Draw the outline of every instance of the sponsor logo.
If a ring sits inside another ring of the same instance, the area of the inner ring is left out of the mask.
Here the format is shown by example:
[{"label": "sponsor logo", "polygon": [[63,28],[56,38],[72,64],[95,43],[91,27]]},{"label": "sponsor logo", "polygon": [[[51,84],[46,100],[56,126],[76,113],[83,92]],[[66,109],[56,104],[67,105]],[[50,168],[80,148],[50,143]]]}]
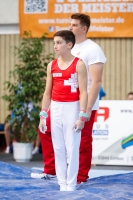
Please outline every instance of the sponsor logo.
[{"label": "sponsor logo", "polygon": [[53,77],[62,77],[62,73],[53,73]]},{"label": "sponsor logo", "polygon": [[93,155],[93,160],[97,159],[100,160],[124,160],[124,158],[123,157],[115,156],[111,156],[105,155],[107,156],[101,155],[94,157]]},{"label": "sponsor logo", "polygon": [[94,122],[97,122],[98,121],[98,117],[103,117],[103,120],[106,121],[109,117],[109,108],[107,107],[99,107],[99,109],[96,113]]},{"label": "sponsor logo", "polygon": [[49,32],[54,32],[54,26],[49,26],[49,30],[48,28]]},{"label": "sponsor logo", "polygon": [[109,131],[107,130],[93,130],[92,134],[93,132],[93,135],[105,135],[105,136],[109,134]]},{"label": "sponsor logo", "polygon": [[93,128],[93,136],[96,136],[95,138],[97,138],[97,136],[103,136],[105,137],[103,139],[108,137],[109,133],[109,125],[107,121],[106,121],[109,117],[109,108],[107,107],[99,107],[99,109],[96,113],[94,123],[95,121]]}]

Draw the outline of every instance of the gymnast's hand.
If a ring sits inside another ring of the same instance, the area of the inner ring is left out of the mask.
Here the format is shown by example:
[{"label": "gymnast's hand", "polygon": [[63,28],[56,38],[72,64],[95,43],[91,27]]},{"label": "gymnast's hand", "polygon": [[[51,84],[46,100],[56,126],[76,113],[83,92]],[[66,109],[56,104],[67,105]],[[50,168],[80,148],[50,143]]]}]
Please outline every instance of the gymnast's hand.
[{"label": "gymnast's hand", "polygon": [[45,134],[45,133],[47,129],[46,122],[46,118],[42,117],[40,117],[40,121],[39,126],[40,131]]},{"label": "gymnast's hand", "polygon": [[73,127],[74,131],[78,133],[79,132],[84,128],[84,126],[85,122],[78,119],[75,123]]}]

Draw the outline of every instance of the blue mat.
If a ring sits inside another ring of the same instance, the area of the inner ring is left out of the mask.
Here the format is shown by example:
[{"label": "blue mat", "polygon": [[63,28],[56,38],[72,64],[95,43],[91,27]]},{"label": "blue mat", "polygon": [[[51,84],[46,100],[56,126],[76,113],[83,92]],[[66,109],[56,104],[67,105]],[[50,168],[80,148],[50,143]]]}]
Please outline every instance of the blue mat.
[{"label": "blue mat", "polygon": [[5,200],[110,200],[108,199],[115,200],[133,200],[133,173],[113,175],[109,176],[102,176],[97,178],[93,178],[88,181],[85,185],[81,185],[79,189],[73,192],[60,192],[59,187],[56,180],[46,180],[34,179],[30,178],[30,173],[34,171],[31,169],[8,164],[0,161],[0,199]]}]

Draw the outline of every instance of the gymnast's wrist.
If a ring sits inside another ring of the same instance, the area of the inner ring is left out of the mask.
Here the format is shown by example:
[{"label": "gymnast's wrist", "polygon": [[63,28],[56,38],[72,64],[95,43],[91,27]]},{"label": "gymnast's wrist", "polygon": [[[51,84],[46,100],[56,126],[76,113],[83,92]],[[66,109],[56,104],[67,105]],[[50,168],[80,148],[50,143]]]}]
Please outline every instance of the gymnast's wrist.
[{"label": "gymnast's wrist", "polygon": [[48,112],[47,114],[48,110],[49,109],[43,108],[42,109],[40,113],[39,112],[40,119],[47,118],[48,116]]},{"label": "gymnast's wrist", "polygon": [[88,115],[85,110],[81,110],[79,114],[79,120],[83,122],[86,122],[88,119],[89,118]]}]

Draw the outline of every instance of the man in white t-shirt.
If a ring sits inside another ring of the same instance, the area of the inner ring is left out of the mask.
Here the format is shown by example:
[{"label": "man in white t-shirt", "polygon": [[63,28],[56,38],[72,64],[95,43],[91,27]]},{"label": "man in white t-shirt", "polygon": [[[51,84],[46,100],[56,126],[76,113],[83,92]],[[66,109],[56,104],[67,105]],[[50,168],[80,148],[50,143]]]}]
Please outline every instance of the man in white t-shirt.
[{"label": "man in white t-shirt", "polygon": [[[102,81],[103,66],[106,61],[106,59],[103,52],[99,46],[94,42],[92,40],[88,39],[86,35],[90,26],[90,18],[89,16],[84,14],[76,13],[71,16],[70,30],[73,32],[76,38],[76,43],[72,49],[71,53],[75,56],[81,58],[84,62],[88,71],[88,107],[87,111],[89,116],[89,121],[85,123],[85,127],[82,131],[81,138],[80,150],[79,169],[77,180],[77,183],[86,182],[88,178],[88,173],[91,167],[92,151],[92,129],[93,127],[95,114],[98,109],[99,105],[99,96],[98,98],[99,91]],[[51,138],[50,122],[49,124],[50,119],[47,118],[47,123],[46,123],[48,128],[46,134],[44,134],[39,131],[42,146],[42,150],[44,159],[45,166],[44,164],[44,170],[41,174],[33,173],[31,175],[32,178],[40,178],[49,179],[54,178],[55,173],[54,154]]]},{"label": "man in white t-shirt", "polygon": [[81,137],[80,152],[80,157],[79,161],[80,161],[78,177],[77,178],[77,183],[86,182],[88,178],[88,173],[91,167],[92,151],[92,129],[93,127],[95,114],[98,109],[99,105],[99,91],[102,81],[103,66],[106,61],[106,59],[103,52],[99,46],[94,42],[92,40],[88,39],[86,35],[89,29],[90,25],[90,17],[87,15],[79,13],[76,13],[71,16],[71,20],[69,29],[73,32],[76,38],[76,43],[71,51],[72,54],[77,57],[81,58],[85,64],[88,71],[88,101],[87,112],[89,116],[89,121],[85,123],[85,127],[82,131]]}]

